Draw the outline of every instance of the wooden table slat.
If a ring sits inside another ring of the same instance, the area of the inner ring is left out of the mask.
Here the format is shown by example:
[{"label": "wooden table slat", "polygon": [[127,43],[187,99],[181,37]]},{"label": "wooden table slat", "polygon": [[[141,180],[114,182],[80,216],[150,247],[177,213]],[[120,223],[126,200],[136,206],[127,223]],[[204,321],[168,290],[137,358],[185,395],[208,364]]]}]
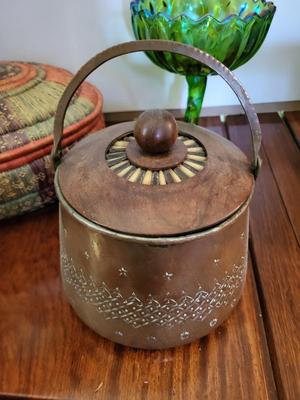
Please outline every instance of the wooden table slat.
[{"label": "wooden table slat", "polygon": [[286,121],[295,139],[299,146],[300,146],[300,111],[294,111],[292,112],[287,112],[284,114],[284,118]]},{"label": "wooden table slat", "polygon": [[278,115],[274,114],[262,114],[260,118],[263,134],[263,145],[274,175],[285,206],[299,243],[300,243],[300,207],[299,203],[300,197],[300,150],[296,145],[288,129]]},{"label": "wooden table slat", "polygon": [[[290,206],[282,201],[287,200],[278,189],[283,183],[283,177],[278,171],[275,165],[283,154],[288,157],[281,146],[274,146],[271,157],[269,159],[270,151],[271,132],[265,133],[266,126],[262,124],[264,143],[266,134],[270,136],[267,140],[268,157],[263,147],[261,154],[263,159],[263,166],[260,174],[251,207],[250,225],[251,237],[256,264],[256,272],[261,293],[261,298],[264,314],[266,331],[278,392],[281,399],[300,399],[300,387],[299,306],[300,254],[298,243],[286,209]],[[227,125],[230,138],[245,151],[249,148],[249,129],[243,116],[232,116],[227,119]],[[272,174],[276,168],[277,175]],[[274,154],[277,150],[278,154]]]},{"label": "wooden table slat", "polygon": [[[116,345],[98,336],[82,324],[72,311],[63,295],[59,274],[58,219],[56,210],[46,210],[42,213],[25,216],[2,224],[1,231],[0,251],[3,255],[0,264],[1,275],[0,289],[0,393],[28,398],[65,399],[146,400],[167,399],[258,400],[277,399],[276,391],[251,261],[243,297],[229,319],[211,335],[195,343],[175,349],[151,352],[131,349]],[[218,119],[204,120],[204,125],[225,133]]]}]

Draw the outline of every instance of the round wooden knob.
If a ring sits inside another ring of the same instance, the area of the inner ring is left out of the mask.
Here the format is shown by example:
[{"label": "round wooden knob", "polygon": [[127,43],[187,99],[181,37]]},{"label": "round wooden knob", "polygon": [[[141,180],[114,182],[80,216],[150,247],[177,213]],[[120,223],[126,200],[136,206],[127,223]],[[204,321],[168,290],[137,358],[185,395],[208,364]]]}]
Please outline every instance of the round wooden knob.
[{"label": "round wooden knob", "polygon": [[152,110],[150,111],[146,111],[141,114],[137,120],[134,130],[134,135],[137,142],[144,151],[151,154],[157,154],[167,152],[169,151],[176,141],[178,134],[178,129],[176,121],[174,117],[170,112],[162,110]]}]

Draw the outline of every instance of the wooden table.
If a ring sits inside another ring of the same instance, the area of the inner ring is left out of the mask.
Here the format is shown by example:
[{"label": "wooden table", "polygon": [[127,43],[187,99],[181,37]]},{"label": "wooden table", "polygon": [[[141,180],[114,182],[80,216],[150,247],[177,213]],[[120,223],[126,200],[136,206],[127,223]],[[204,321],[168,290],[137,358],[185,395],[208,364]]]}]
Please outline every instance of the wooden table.
[{"label": "wooden table", "polygon": [[[298,146],[300,135],[300,113],[287,113],[284,121],[276,114],[265,114],[260,116],[263,132],[263,166],[251,207],[249,272],[243,297],[229,319],[212,334],[190,345],[170,350],[152,352],[129,349],[102,339],[82,324],[73,313],[63,294],[59,274],[58,216],[56,207],[2,223],[0,246],[1,255],[0,306],[0,398],[87,399],[123,400],[212,399],[232,400],[285,399],[300,399],[299,321],[300,241],[300,159]],[[249,148],[249,130],[243,116],[230,116],[223,125],[218,117],[202,119],[201,124],[227,136],[247,152]]]}]

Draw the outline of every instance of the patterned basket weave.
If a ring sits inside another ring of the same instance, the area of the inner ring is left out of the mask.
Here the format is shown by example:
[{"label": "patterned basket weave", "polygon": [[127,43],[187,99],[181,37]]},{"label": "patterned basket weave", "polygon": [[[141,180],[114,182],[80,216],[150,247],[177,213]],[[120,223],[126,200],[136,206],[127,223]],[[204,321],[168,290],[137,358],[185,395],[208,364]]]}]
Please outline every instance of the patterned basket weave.
[{"label": "patterned basket weave", "polygon": [[[53,184],[53,174],[50,161],[50,156],[53,140],[53,129],[54,117],[58,102],[66,86],[72,77],[70,73],[62,69],[42,64],[11,62],[1,62],[0,67],[0,220],[37,209],[56,200]],[[84,83],[74,97],[66,115],[63,144],[66,148],[89,132],[104,128],[104,121],[102,111],[102,95],[91,84]]]}]

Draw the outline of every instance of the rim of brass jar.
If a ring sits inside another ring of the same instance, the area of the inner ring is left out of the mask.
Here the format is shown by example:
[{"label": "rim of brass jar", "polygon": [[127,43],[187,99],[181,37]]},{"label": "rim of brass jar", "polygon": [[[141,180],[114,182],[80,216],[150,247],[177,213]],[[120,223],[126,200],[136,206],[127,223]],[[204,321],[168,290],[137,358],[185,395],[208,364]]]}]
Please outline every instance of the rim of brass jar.
[{"label": "rim of brass jar", "polygon": [[78,221],[93,230],[116,239],[143,244],[150,245],[165,246],[184,243],[190,241],[204,237],[212,233],[215,233],[221,230],[225,227],[232,224],[242,214],[243,214],[248,207],[254,191],[254,187],[247,200],[235,213],[225,220],[216,225],[200,231],[193,232],[181,233],[177,236],[155,237],[139,236],[115,231],[97,224],[78,213],[65,199],[59,186],[58,177],[58,171],[56,171],[55,178],[55,185],[56,193],[60,203],[68,213]]}]

